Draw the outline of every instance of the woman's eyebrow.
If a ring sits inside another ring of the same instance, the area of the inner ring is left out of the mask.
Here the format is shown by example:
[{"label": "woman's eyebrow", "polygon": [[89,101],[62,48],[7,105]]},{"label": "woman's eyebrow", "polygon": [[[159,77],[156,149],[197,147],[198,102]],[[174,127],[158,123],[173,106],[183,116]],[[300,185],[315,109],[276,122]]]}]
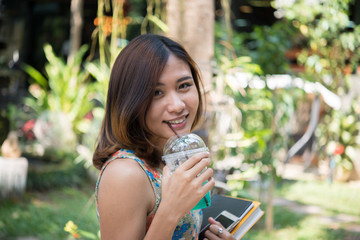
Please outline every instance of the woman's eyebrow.
[{"label": "woman's eyebrow", "polygon": [[189,79],[193,79],[192,78],[191,76],[187,76],[183,77],[177,80],[178,83]]},{"label": "woman's eyebrow", "polygon": [[[190,76],[187,76],[179,78],[176,82],[179,83],[183,81],[185,81],[189,79],[194,79]],[[163,86],[166,84],[159,82],[157,82],[157,86]]]}]

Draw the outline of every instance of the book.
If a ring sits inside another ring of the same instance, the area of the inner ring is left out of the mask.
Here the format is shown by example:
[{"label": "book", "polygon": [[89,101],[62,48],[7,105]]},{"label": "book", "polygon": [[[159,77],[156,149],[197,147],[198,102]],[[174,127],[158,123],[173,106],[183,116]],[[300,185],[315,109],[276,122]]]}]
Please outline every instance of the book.
[{"label": "book", "polygon": [[[203,230],[208,223],[208,218],[211,217],[215,218],[217,216],[224,210],[226,210],[231,213],[238,217],[237,222],[238,222],[234,228],[230,233],[237,239],[241,239],[250,228],[260,219],[264,212],[260,207],[260,202],[247,199],[233,197],[221,195],[214,194],[211,201],[211,206],[203,209],[203,220],[201,228]],[[200,235],[200,240],[204,235]]]},{"label": "book", "polygon": [[260,202],[254,201],[253,200],[254,205],[252,209],[244,216],[232,231],[231,234],[237,239],[241,239],[245,234],[261,217],[264,213],[264,212],[260,207]]}]

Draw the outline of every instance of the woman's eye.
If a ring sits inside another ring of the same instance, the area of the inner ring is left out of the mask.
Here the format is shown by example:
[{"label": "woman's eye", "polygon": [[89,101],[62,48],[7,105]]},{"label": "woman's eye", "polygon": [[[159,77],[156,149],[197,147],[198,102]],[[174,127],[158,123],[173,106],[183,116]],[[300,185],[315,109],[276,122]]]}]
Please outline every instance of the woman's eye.
[{"label": "woman's eye", "polygon": [[179,88],[181,89],[186,88],[191,86],[191,84],[189,83],[184,83],[180,85]]},{"label": "woman's eye", "polygon": [[155,90],[155,92],[154,96],[158,96],[162,94],[162,91],[158,90]]}]

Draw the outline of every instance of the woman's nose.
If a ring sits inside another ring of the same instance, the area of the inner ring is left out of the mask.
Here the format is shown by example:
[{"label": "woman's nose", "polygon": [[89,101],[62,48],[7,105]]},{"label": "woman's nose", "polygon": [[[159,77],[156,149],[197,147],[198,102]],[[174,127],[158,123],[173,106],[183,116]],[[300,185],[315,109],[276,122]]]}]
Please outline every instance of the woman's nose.
[{"label": "woman's nose", "polygon": [[169,112],[179,112],[183,111],[185,107],[185,103],[184,102],[181,98],[177,93],[174,93],[169,96],[167,104],[167,108]]}]

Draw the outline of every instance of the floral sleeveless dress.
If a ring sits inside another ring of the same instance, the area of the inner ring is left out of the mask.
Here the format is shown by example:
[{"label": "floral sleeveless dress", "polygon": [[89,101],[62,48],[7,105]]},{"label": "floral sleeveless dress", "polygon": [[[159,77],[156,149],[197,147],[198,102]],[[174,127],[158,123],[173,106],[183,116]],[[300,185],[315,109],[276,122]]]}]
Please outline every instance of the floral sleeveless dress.
[{"label": "floral sleeveless dress", "polygon": [[[147,223],[146,230],[148,230],[153,219],[159,206],[161,199],[161,180],[162,172],[158,169],[154,170],[147,165],[145,161],[142,160],[135,155],[134,151],[122,149],[117,152],[113,154],[111,158],[105,163],[100,172],[96,185],[95,193],[96,211],[99,220],[98,203],[98,193],[99,185],[101,178],[102,174],[110,162],[117,159],[126,158],[135,160],[141,167],[145,172],[153,188],[156,198],[156,202],[153,210],[148,214],[147,219]],[[192,240],[197,240],[201,225],[202,221],[202,210],[192,210],[183,217],[178,224],[174,232],[172,239],[175,240],[181,239]]]}]

